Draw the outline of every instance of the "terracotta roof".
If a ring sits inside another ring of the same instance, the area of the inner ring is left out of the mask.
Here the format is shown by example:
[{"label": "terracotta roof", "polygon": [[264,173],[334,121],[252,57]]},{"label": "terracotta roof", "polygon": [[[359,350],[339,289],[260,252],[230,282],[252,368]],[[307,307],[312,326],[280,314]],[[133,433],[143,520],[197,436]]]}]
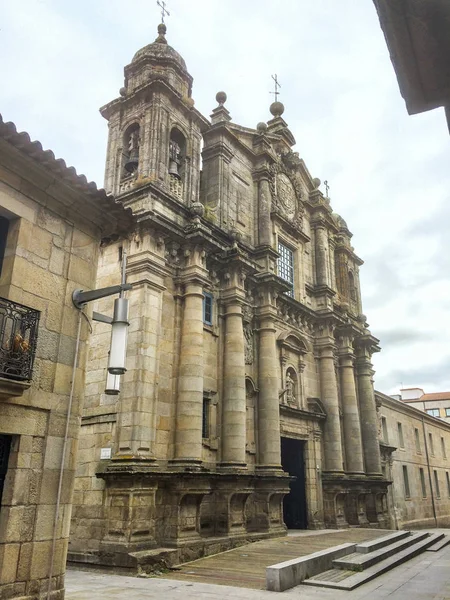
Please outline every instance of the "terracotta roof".
[{"label": "terracotta roof", "polygon": [[69,186],[80,191],[94,203],[98,204],[101,211],[117,222],[117,233],[129,230],[135,221],[131,209],[126,209],[102,188],[98,188],[95,182],[88,182],[86,176],[78,173],[73,166],[68,167],[63,159],[57,159],[51,150],[44,150],[40,141],[32,141],[27,132],[18,132],[14,123],[5,121],[0,113],[0,138],[6,141],[41,165],[53,175],[63,181]]},{"label": "terracotta roof", "polygon": [[420,398],[421,401],[443,400],[450,400],[450,390],[449,392],[431,393],[429,393],[423,394]]}]

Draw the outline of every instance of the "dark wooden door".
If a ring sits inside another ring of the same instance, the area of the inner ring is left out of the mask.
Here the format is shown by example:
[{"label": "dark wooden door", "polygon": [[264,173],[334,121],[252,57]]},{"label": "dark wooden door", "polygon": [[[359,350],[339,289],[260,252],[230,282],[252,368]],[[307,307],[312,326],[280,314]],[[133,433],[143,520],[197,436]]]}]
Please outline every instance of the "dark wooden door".
[{"label": "dark wooden door", "polygon": [[1,508],[1,503],[4,484],[8,468],[8,464],[11,444],[11,436],[5,435],[0,435],[0,506]]},{"label": "dark wooden door", "polygon": [[288,529],[307,529],[306,487],[305,474],[304,452],[305,442],[300,440],[281,437],[281,448],[282,466],[285,472],[289,473],[294,479],[290,482],[290,493],[285,496],[283,503],[283,511],[284,521]]}]

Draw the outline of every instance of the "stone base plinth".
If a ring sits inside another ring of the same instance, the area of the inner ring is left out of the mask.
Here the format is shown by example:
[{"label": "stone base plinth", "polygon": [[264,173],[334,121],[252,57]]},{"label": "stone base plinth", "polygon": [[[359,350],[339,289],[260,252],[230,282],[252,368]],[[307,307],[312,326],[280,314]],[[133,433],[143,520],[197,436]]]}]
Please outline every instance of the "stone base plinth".
[{"label": "stone base plinth", "polygon": [[376,478],[371,478],[367,476],[344,475],[340,477],[324,475],[323,480],[324,514],[325,526],[329,528],[362,527],[368,527],[389,528],[389,518],[387,504],[387,490],[390,482]]},{"label": "stone base plinth", "polygon": [[282,509],[283,498],[289,491],[289,476],[283,473],[267,475],[245,473],[169,470],[156,471],[135,462],[128,464],[111,462],[98,476],[106,481],[105,498],[101,516],[92,528],[92,538],[101,535],[96,548],[86,551],[81,540],[72,539],[69,560],[89,564],[120,567],[134,571],[158,569],[230,549],[248,542],[286,534]]}]

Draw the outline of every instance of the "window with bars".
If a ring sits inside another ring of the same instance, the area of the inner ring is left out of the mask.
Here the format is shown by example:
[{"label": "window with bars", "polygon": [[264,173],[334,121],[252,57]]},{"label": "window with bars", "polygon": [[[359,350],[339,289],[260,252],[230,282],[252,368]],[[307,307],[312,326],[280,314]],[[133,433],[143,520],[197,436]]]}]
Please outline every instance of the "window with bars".
[{"label": "window with bars", "polygon": [[387,421],[385,417],[381,417],[382,434],[382,438],[385,443],[388,443],[389,439],[388,438]]},{"label": "window with bars", "polygon": [[[279,255],[278,262],[278,275],[283,279],[293,285],[294,283],[294,255],[292,250],[280,242],[278,244],[278,251]],[[293,298],[294,295],[293,289],[285,293]]]},{"label": "window with bars", "polygon": [[397,424],[398,433],[398,437],[400,449],[405,447],[404,440],[402,425],[401,421],[400,423],[399,421]]},{"label": "window with bars", "polygon": [[402,470],[403,470],[404,490],[404,494],[407,499],[411,497],[409,481],[408,473],[408,469],[406,465],[403,465]]},{"label": "window with bars", "polygon": [[213,311],[213,298],[212,294],[208,293],[204,293],[203,304],[203,321],[205,324],[212,325]]},{"label": "window with bars", "polygon": [[439,479],[437,470],[434,470],[434,474],[435,488],[436,498],[440,499],[440,492]]},{"label": "window with bars", "polygon": [[202,423],[202,438],[207,440],[210,436],[210,398],[203,397]]},{"label": "window with bars", "polygon": [[445,460],[447,458],[446,449],[445,441],[444,437],[441,437],[441,441],[442,455]]},{"label": "window with bars", "polygon": [[426,489],[425,477],[423,468],[420,468],[419,470],[421,486],[422,493],[422,497],[425,498],[426,498],[427,494]]},{"label": "window with bars", "polygon": [[414,429],[415,439],[416,451],[417,453],[421,453],[420,435],[419,432],[418,428],[416,428]]}]

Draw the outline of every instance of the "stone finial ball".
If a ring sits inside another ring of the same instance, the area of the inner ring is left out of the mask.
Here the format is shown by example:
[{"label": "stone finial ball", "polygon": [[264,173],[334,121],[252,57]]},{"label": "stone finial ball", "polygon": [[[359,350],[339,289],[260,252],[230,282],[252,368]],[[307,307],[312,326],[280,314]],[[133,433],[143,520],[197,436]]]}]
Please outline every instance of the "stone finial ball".
[{"label": "stone finial ball", "polygon": [[121,87],[119,91],[120,94],[123,98],[126,94],[126,89],[125,87]]},{"label": "stone finial ball", "polygon": [[316,189],[321,185],[321,180],[317,177],[313,179],[313,183]]},{"label": "stone finial ball", "polygon": [[216,95],[216,101],[220,104],[218,105],[222,105],[226,102],[227,98],[227,94],[223,91],[219,91]]},{"label": "stone finial ball", "polygon": [[264,134],[267,130],[268,127],[266,123],[264,122],[259,122],[257,125],[257,130],[260,134]]},{"label": "stone finial ball", "polygon": [[277,101],[273,103],[272,103],[270,107],[270,111],[271,113],[274,117],[278,117],[282,115],[283,114],[285,109],[283,104],[281,102]]},{"label": "stone finial ball", "polygon": [[162,24],[159,24],[157,30],[159,35],[165,35],[167,31],[167,28],[165,24],[164,23],[160,23]]}]

